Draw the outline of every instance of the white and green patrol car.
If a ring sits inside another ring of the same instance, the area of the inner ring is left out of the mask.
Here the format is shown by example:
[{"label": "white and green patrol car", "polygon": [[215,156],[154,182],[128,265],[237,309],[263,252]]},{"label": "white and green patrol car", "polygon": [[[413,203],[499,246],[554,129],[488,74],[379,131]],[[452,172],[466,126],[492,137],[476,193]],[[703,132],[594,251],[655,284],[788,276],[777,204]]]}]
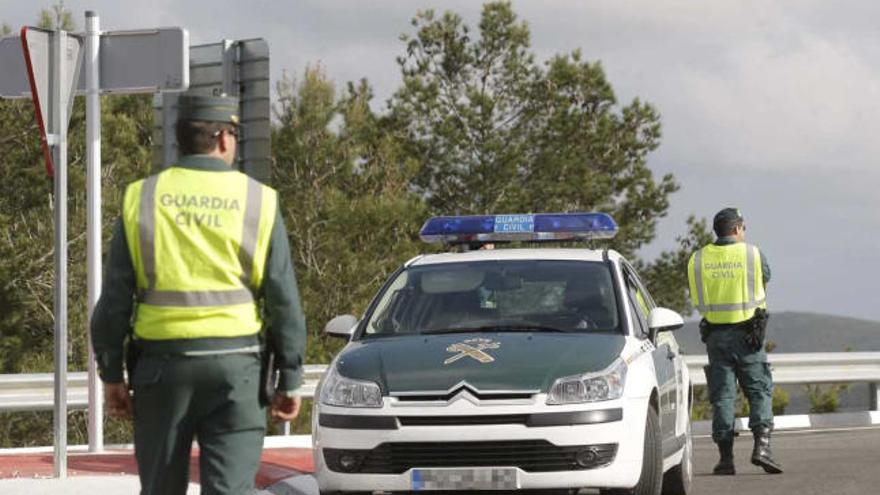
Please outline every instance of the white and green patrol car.
[{"label": "white and green patrol car", "polygon": [[467,247],[456,252],[426,255],[410,260],[389,278],[360,320],[347,314],[334,319],[324,328],[326,333],[351,339],[330,365],[317,391],[313,415],[316,478],[322,493],[514,490],[557,490],[598,489],[603,493],[689,494],[693,468],[689,416],[691,398],[689,375],[671,331],[684,323],[679,314],[656,306],[631,265],[615,251],[569,248],[473,249],[504,241],[571,241],[613,237],[618,227],[607,214],[554,214],[442,217],[429,220],[422,229],[422,239]]}]

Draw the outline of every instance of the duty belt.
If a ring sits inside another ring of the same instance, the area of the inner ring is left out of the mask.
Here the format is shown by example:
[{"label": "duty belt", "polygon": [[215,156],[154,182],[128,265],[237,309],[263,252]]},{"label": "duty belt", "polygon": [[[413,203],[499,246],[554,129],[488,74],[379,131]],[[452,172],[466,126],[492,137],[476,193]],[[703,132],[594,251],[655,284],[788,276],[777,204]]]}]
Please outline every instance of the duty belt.
[{"label": "duty belt", "polygon": [[260,352],[260,343],[257,334],[255,334],[241,337],[221,338],[206,338],[163,340],[151,340],[135,339],[134,344],[139,347],[145,355],[165,355],[190,356]]}]

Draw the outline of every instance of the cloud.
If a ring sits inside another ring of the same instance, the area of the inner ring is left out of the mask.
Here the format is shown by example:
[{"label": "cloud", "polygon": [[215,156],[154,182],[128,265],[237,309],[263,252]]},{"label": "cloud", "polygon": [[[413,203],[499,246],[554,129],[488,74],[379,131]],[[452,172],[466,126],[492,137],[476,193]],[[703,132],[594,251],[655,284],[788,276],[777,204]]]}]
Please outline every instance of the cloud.
[{"label": "cloud", "polygon": [[680,74],[682,95],[687,95],[688,122],[683,122],[689,139],[699,141],[702,147],[710,149],[718,163],[747,169],[766,168],[800,169],[804,167],[867,170],[873,156],[877,156],[880,146],[872,136],[877,129],[866,124],[872,115],[880,115],[880,73],[846,45],[819,37],[805,35],[784,49],[761,41],[747,42],[718,55],[726,60],[723,70],[709,72],[698,67],[688,68]]}]

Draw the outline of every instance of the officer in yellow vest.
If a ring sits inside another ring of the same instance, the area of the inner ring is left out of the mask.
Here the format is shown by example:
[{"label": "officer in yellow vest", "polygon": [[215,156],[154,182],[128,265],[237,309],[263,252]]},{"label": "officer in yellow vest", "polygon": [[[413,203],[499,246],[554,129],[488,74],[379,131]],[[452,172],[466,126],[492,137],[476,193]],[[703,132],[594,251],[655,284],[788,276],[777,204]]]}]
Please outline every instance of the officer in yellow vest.
[{"label": "officer in yellow vest", "polygon": [[753,433],[754,445],[751,462],[769,473],[782,473],[782,467],[773,457],[770,448],[770,433],[773,427],[772,396],[773,382],[763,345],[763,326],[766,322],[765,284],[770,280],[770,270],[766,258],[756,246],[745,243],[745,222],[737,208],[724,208],[714,218],[713,227],[718,240],[694,253],[688,262],[688,275],[691,300],[703,317],[701,328],[707,348],[709,362],[706,372],[711,402],[713,406],[712,436],[719,449],[721,461],[714,467],[713,474],[726,475],[735,474],[733,454],[736,386],[738,380],[750,405],[749,426]]},{"label": "officer in yellow vest", "polygon": [[[260,457],[266,425],[266,404],[260,401],[260,330],[266,327],[266,341],[274,350],[279,379],[270,410],[275,420],[295,419],[302,403],[296,392],[300,385],[305,344],[305,323],[291,261],[289,243],[274,190],[233,169],[239,127],[237,98],[216,97],[180,97],[176,133],[182,157],[176,165],[130,185],[125,192],[122,217],[115,227],[107,262],[102,294],[93,315],[91,331],[96,359],[104,385],[107,414],[134,419],[135,452],[143,495],[185,494],[187,490],[192,440],[198,440],[201,493],[242,495],[252,488]],[[123,377],[124,344],[131,360],[126,360],[129,383]]]}]

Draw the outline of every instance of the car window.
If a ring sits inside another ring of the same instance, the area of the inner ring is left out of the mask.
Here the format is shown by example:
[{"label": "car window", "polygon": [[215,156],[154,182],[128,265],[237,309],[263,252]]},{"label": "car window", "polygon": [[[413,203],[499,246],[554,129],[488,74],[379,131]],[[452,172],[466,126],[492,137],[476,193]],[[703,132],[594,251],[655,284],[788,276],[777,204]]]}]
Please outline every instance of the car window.
[{"label": "car window", "polygon": [[402,271],[387,287],[368,319],[365,332],[366,337],[413,333],[429,333],[470,329],[505,332],[504,326],[514,330],[526,330],[531,327],[570,332],[621,332],[617,308],[618,302],[615,294],[609,265],[601,262],[541,260],[501,260],[464,263],[449,263],[412,267]]},{"label": "car window", "polygon": [[406,302],[406,286],[408,282],[408,275],[406,271],[402,271],[387,288],[382,298],[380,299],[373,312],[374,318],[372,318],[368,326],[367,330],[368,334],[383,331],[394,333],[399,326],[399,322],[395,322],[393,318],[396,313],[395,308]]},{"label": "car window", "polygon": [[627,291],[627,295],[629,299],[631,308],[631,315],[636,326],[638,336],[646,338],[649,334],[648,319],[651,309],[655,306],[651,297],[643,287],[633,269],[629,265],[625,265],[623,270]]}]

